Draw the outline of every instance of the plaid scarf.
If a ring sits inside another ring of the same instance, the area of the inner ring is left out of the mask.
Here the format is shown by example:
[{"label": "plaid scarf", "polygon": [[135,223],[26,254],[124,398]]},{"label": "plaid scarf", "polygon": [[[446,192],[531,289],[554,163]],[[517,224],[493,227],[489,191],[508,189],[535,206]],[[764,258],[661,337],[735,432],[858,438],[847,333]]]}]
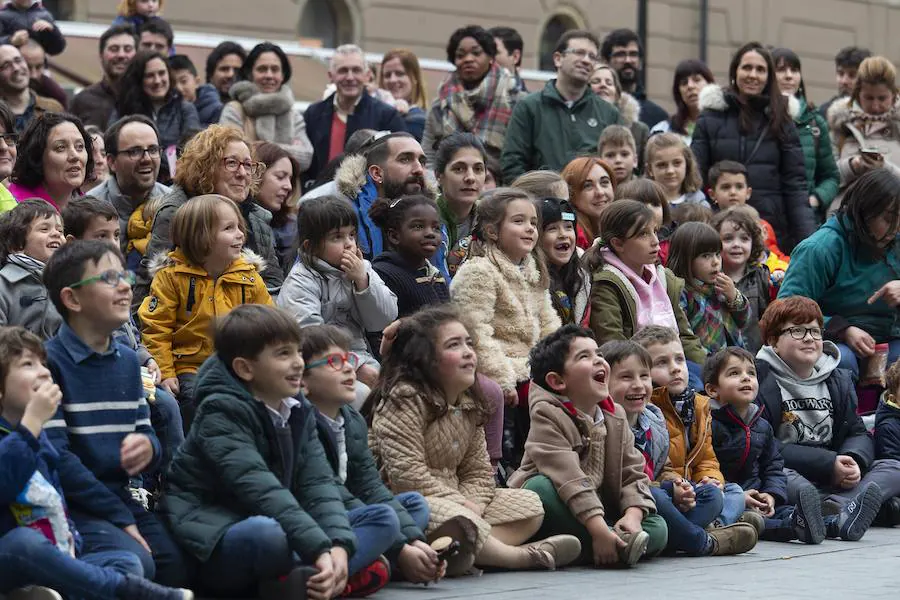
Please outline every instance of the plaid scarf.
[{"label": "plaid scarf", "polygon": [[749,304],[744,296],[739,292],[734,306],[730,307],[717,293],[713,285],[695,281],[694,286],[685,286],[680,299],[681,306],[690,322],[691,328],[697,335],[702,346],[711,354],[727,346],[745,347],[745,342],[742,330],[747,325],[750,318]]},{"label": "plaid scarf", "polygon": [[467,90],[459,79],[456,72],[450,74],[440,86],[438,94],[443,133],[445,137],[459,131],[464,131],[472,133],[479,137],[485,145],[493,148],[499,152],[503,148],[507,125],[512,114],[513,104],[510,93],[515,86],[515,80],[495,63],[478,86],[471,90]]}]

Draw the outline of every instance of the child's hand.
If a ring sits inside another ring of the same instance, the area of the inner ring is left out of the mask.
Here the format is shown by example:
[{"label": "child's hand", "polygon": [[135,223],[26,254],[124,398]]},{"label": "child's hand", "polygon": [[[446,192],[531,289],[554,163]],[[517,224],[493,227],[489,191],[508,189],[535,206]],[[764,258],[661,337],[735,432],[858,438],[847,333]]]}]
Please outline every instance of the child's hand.
[{"label": "child's hand", "polygon": [[307,579],[307,595],[310,600],[330,600],[333,595],[335,576],[332,554],[329,552],[324,552],[315,560],[314,567],[319,571]]},{"label": "child's hand", "polygon": [[131,476],[135,475],[141,472],[149,465],[153,458],[153,446],[146,434],[132,433],[124,438],[121,445],[121,467]]},{"label": "child's hand", "polygon": [[33,421],[37,426],[37,431],[32,431],[35,436],[39,435],[41,427],[56,414],[62,394],[60,389],[49,376],[38,380],[33,383],[28,403],[25,409],[23,417],[23,424],[31,430],[30,425]]},{"label": "child's hand", "polygon": [[750,509],[755,509],[763,515],[770,518],[774,513],[774,506],[775,502],[774,497],[767,493],[762,493],[754,489],[745,490],[745,508]]},{"label": "child's hand", "polygon": [[398,555],[397,561],[400,570],[405,579],[413,583],[437,582],[442,576],[442,564],[433,548],[418,540],[404,545]]},{"label": "child's hand", "polygon": [[768,493],[759,493],[759,497],[764,503],[764,507],[759,511],[766,517],[771,517],[774,515],[775,501],[774,497]]},{"label": "child's hand", "polygon": [[597,526],[593,527],[597,531],[591,531],[593,560],[595,565],[611,565],[619,562],[618,549],[623,548],[627,545],[621,537],[611,530],[607,526],[602,517],[596,517],[593,519],[601,521]]},{"label": "child's hand", "polygon": [[25,45],[28,41],[30,37],[28,31],[24,30],[18,30],[9,37],[9,43],[14,46],[19,47]]},{"label": "child's hand", "polygon": [[352,251],[348,250],[343,253],[341,260],[341,269],[349,280],[353,283],[357,291],[362,291],[368,288],[369,283],[364,261],[357,247],[356,251]]},{"label": "child's hand", "polygon": [[733,281],[729,276],[724,273],[720,272],[716,274],[714,285],[716,292],[723,295],[728,303],[730,304],[734,302],[737,296],[737,290]]},{"label": "child's hand", "polygon": [[518,395],[516,390],[508,390],[503,390],[504,402],[506,406],[515,406],[518,402]]},{"label": "child's hand", "polygon": [[642,531],[643,512],[638,507],[629,507],[625,512],[622,518],[617,521],[614,527],[617,530],[627,533],[635,534]]},{"label": "child's hand", "polygon": [[856,355],[863,358],[867,358],[873,355],[875,351],[875,341],[869,333],[855,326],[850,326],[844,332],[844,341]]},{"label": "child's hand", "polygon": [[331,550],[332,562],[334,569],[334,579],[332,597],[339,597],[344,591],[346,587],[349,575],[348,566],[348,555],[345,548],[338,546],[334,546]]},{"label": "child's hand", "polygon": [[153,379],[154,383],[159,386],[161,379],[161,371],[158,364],[155,360],[151,358],[145,365]]},{"label": "child's hand", "polygon": [[678,507],[681,512],[687,512],[696,506],[696,494],[690,482],[682,479],[675,482],[673,486],[673,503]]},{"label": "child's hand", "polygon": [[714,485],[720,489],[720,491],[724,487],[722,483],[716,479],[708,476],[705,476],[700,480],[699,485],[703,485],[710,484]]},{"label": "child's hand", "polygon": [[159,385],[161,387],[167,391],[174,396],[177,396],[180,388],[178,380],[175,376],[161,381]]},{"label": "child's hand", "polygon": [[843,489],[851,489],[859,483],[861,476],[860,470],[858,465],[852,457],[845,455],[838,455],[835,460],[833,474],[834,476],[833,483]]},{"label": "child's hand", "polygon": [[32,25],[32,31],[39,32],[52,30],[53,26],[50,22],[43,19],[37,19]]}]

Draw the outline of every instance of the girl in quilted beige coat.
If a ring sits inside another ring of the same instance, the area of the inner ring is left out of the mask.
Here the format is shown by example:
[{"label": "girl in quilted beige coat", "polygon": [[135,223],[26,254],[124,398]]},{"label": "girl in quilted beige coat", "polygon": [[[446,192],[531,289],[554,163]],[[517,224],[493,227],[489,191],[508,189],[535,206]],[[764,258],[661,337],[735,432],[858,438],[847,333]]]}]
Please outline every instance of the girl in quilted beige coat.
[{"label": "girl in quilted beige coat", "polygon": [[369,443],[385,481],[395,493],[418,491],[427,498],[431,511],[427,534],[430,541],[448,534],[461,543],[460,553],[449,560],[447,575],[464,575],[475,565],[510,569],[553,568],[569,564],[579,556],[581,545],[575,536],[557,536],[526,544],[542,525],[543,511],[539,497],[531,490],[495,489],[492,469],[486,448],[484,425],[492,411],[475,382],[477,359],[468,330],[451,307],[429,308],[401,321],[395,340],[383,360],[381,378],[362,411],[371,419]]}]

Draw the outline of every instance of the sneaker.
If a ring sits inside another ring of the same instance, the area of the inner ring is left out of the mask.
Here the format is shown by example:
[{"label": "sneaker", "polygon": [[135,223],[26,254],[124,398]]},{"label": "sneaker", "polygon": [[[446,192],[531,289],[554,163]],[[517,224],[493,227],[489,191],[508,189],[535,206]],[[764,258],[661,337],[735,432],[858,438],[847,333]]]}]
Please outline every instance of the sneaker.
[{"label": "sneaker", "polygon": [[478,532],[474,523],[465,517],[458,516],[447,520],[428,535],[427,540],[429,544],[436,543],[440,538],[448,537],[459,544],[455,554],[447,558],[447,565],[446,576],[451,577],[465,576],[474,569],[474,558]]},{"label": "sneaker", "polygon": [[165,587],[144,578],[130,574],[124,574],[122,583],[117,591],[117,596],[125,600],[194,600],[194,594],[190,590]]},{"label": "sneaker", "polygon": [[895,496],[888,499],[883,503],[875,520],[872,525],[883,527],[893,527],[900,524],[900,497]]},{"label": "sneaker", "polygon": [[826,519],[826,536],[830,538],[838,538],[848,541],[857,541],[863,537],[877,515],[882,503],[882,492],[876,483],[870,481],[857,495],[843,506],[839,514]]},{"label": "sneaker", "polygon": [[533,567],[550,570],[568,565],[577,560],[581,553],[581,543],[577,537],[570,535],[556,535],[524,546],[531,555]]},{"label": "sneaker", "polygon": [[644,555],[650,538],[648,533],[643,530],[633,534],[616,532],[626,543],[626,547],[618,549],[619,561],[626,566],[630,567],[635,565]]},{"label": "sneaker", "polygon": [[311,566],[297,566],[290,571],[287,575],[281,577],[260,582],[258,594],[260,600],[278,600],[286,598],[297,599],[305,599],[307,592],[307,579],[318,572],[316,568]]},{"label": "sneaker", "polygon": [[713,542],[710,555],[715,556],[723,556],[741,554],[747,552],[755,547],[758,540],[758,535],[753,525],[739,522],[734,524],[714,529],[708,533]]},{"label": "sneaker", "polygon": [[808,544],[820,544],[826,537],[826,527],[822,512],[822,504],[817,490],[812,485],[800,488],[798,500],[791,517],[791,524],[798,540]]},{"label": "sneaker", "polygon": [[30,587],[21,588],[14,590],[6,594],[6,600],[63,600],[63,596],[51,589],[46,587],[36,586],[28,586]]},{"label": "sneaker", "polygon": [[390,580],[390,564],[384,556],[380,556],[377,560],[350,577],[344,591],[339,597],[345,597],[360,598],[370,596],[388,584]]},{"label": "sneaker", "polygon": [[745,510],[736,522],[747,523],[755,528],[758,537],[761,535],[765,528],[765,520],[761,513],[755,510]]}]

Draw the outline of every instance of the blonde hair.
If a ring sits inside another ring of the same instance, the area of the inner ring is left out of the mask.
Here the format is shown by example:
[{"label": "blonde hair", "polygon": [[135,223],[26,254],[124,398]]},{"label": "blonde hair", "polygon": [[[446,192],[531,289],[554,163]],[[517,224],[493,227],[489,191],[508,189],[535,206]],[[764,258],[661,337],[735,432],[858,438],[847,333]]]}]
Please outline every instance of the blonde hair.
[{"label": "blonde hair", "polygon": [[384,80],[384,65],[389,61],[393,59],[399,59],[407,75],[410,79],[412,84],[411,98],[410,105],[428,110],[428,102],[426,84],[420,64],[416,55],[411,50],[401,48],[391,50],[384,54],[378,73],[378,87],[385,89]]},{"label": "blonde hair", "polygon": [[536,170],[527,172],[519,176],[511,183],[510,187],[523,190],[539,200],[545,197],[554,197],[564,199],[568,199],[569,195],[569,189],[567,183],[557,172],[548,170]]},{"label": "blonde hair", "polygon": [[[117,7],[117,15],[125,17],[131,17],[137,15],[136,4],[136,0],[120,0],[120,1]],[[159,7],[158,14],[161,13],[165,5],[165,0],[159,0]]]},{"label": "blonde hair", "polygon": [[679,148],[685,161],[685,176],[680,188],[680,193],[684,194],[698,192],[702,186],[702,181],[694,154],[691,150],[678,135],[671,133],[662,133],[651,136],[647,142],[644,162],[646,166],[648,178],[655,180],[652,170],[652,161],[655,153],[661,150],[673,148]]},{"label": "blonde hair", "polygon": [[207,194],[192,198],[177,210],[172,221],[171,232],[173,244],[180,249],[190,264],[197,266],[202,265],[209,255],[217,235],[218,221],[216,210],[223,202],[233,209],[238,219],[238,226],[246,236],[247,228],[239,207],[232,199],[216,194]]},{"label": "blonde hair", "polygon": [[[182,155],[177,162],[174,182],[183,188],[188,197],[214,193],[216,180],[228,145],[233,142],[240,142],[251,148],[241,130],[230,126],[214,124],[196,134],[185,146]],[[263,175],[259,173],[251,178],[250,195],[256,193]]]},{"label": "blonde hair", "polygon": [[863,60],[858,69],[856,82],[851,97],[851,101],[858,102],[861,90],[862,84],[874,85],[883,84],[889,88],[895,97],[898,93],[898,89],[896,81],[896,69],[892,62],[883,56],[872,56]]}]

